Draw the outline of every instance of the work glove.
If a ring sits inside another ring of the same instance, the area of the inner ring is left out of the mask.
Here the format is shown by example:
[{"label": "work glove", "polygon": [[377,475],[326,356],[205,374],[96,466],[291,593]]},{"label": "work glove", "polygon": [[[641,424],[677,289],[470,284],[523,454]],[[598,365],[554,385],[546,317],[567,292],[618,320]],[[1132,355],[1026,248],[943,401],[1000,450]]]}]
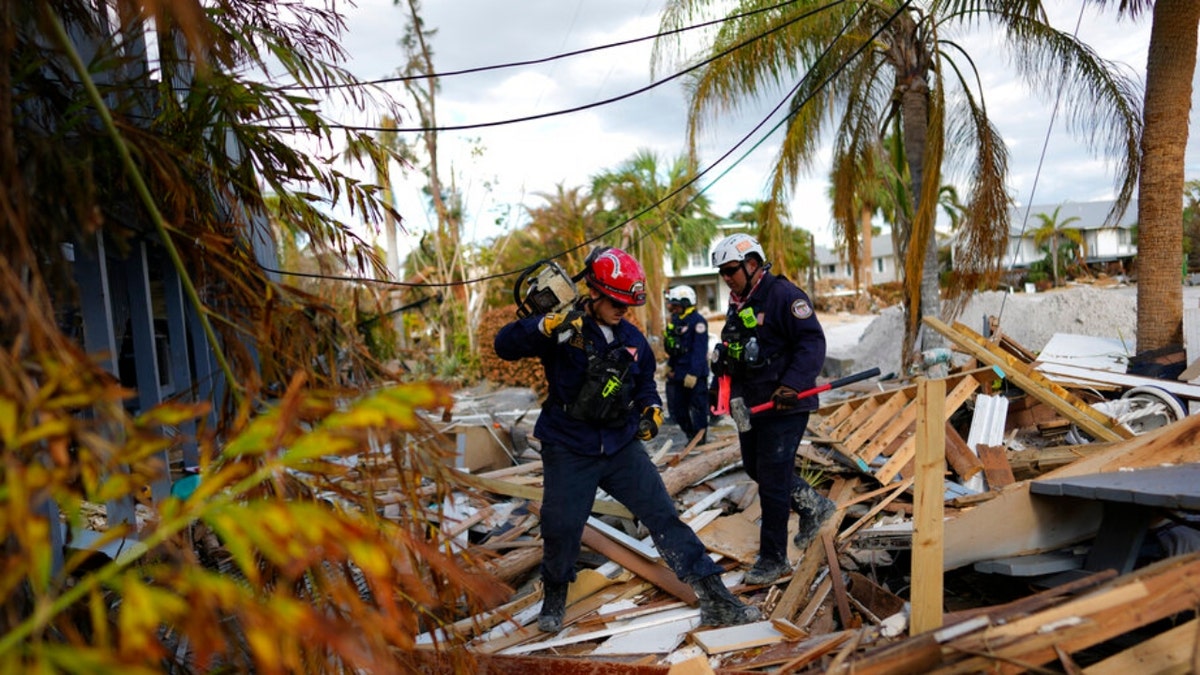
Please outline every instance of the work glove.
[{"label": "work glove", "polygon": [[682,384],[684,388],[689,390],[693,389],[698,381],[696,375],[692,374],[687,374],[683,379]]},{"label": "work glove", "polygon": [[572,310],[564,313],[549,313],[544,316],[539,323],[539,329],[542,334],[548,337],[560,336],[571,331],[582,333],[583,318],[584,314],[582,310]]},{"label": "work glove", "polygon": [[796,406],[798,402],[797,391],[787,386],[779,386],[773,393],[771,399],[774,402],[777,409],[788,409]]},{"label": "work glove", "polygon": [[662,410],[657,406],[649,406],[643,409],[641,418],[638,425],[637,438],[644,441],[653,439],[657,436],[659,429],[663,422]]}]

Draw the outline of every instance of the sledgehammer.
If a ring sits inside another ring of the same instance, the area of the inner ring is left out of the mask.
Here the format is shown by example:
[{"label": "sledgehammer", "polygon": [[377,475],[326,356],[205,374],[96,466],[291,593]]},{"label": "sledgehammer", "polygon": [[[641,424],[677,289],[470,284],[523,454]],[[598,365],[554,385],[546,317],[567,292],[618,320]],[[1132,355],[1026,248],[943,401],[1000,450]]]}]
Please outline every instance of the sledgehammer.
[{"label": "sledgehammer", "polygon": [[[736,397],[729,400],[729,413],[739,433],[746,433],[752,429],[751,420],[752,415],[773,409],[776,405],[774,401],[770,401],[750,407],[748,407],[742,397]],[[815,395],[828,390],[838,388],[876,376],[880,374],[880,369],[876,367],[835,380],[797,393],[796,398],[800,399]]]}]

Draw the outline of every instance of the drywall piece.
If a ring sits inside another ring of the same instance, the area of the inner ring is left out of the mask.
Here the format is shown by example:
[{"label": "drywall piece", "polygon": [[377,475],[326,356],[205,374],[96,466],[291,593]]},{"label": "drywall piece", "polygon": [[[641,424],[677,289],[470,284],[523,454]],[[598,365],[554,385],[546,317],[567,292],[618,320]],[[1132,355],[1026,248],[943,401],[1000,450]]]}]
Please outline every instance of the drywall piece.
[{"label": "drywall piece", "polygon": [[698,608],[689,608],[684,610],[669,610],[659,615],[635,622],[631,622],[627,625],[596,631],[581,633],[534,643],[513,646],[498,652],[502,654],[524,654],[562,646],[595,640],[620,634],[642,631],[661,624],[677,622],[686,618],[682,613],[690,613],[698,624],[700,612]]},{"label": "drywall piece", "polygon": [[[700,618],[697,610],[690,608],[676,608],[659,614],[616,622],[611,627],[630,627],[630,631],[610,637],[589,653],[593,656],[602,656],[669,653],[681,644],[688,633],[699,625]],[[677,616],[676,620],[663,623],[656,622],[670,616]],[[647,625],[646,620],[653,618],[655,625]]]},{"label": "drywall piece", "polygon": [[773,624],[771,620],[757,622],[735,626],[699,631],[692,634],[692,639],[704,649],[710,655],[746,649],[759,646],[773,644],[784,640],[785,636]]}]

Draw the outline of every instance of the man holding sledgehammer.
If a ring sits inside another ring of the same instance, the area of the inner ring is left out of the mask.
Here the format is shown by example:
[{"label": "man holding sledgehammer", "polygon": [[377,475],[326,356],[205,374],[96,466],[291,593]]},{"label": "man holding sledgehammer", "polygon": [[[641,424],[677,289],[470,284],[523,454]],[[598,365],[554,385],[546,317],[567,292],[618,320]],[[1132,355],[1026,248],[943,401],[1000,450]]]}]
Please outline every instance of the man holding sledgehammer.
[{"label": "man holding sledgehammer", "polygon": [[808,296],[788,279],[771,274],[762,247],[752,236],[738,233],[723,239],[714,249],[711,261],[730,290],[730,302],[719,347],[713,352],[713,397],[717,414],[728,412],[730,398],[740,398],[747,408],[773,401],[773,408],[756,414],[749,430],[738,433],[745,471],[758,484],[761,512],[759,556],[745,577],[746,584],[767,584],[791,572],[786,540],[789,509],[799,514],[799,530],[793,542],[804,551],[835,510],[835,505],[795,474],[795,456],[807,426],[809,415],[819,404],[816,396],[797,398],[797,393],[812,388],[825,360],[826,339]]}]

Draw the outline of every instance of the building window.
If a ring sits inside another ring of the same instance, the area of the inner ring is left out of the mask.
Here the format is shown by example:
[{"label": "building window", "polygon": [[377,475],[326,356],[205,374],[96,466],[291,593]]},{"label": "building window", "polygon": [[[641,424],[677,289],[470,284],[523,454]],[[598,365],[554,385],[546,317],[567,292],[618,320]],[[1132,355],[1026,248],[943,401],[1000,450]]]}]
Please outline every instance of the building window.
[{"label": "building window", "polygon": [[884,259],[881,257],[875,259],[875,263],[876,271],[880,273],[884,272]]},{"label": "building window", "polygon": [[705,267],[707,262],[708,256],[703,251],[698,253],[691,253],[689,261],[689,265],[693,267]]}]

